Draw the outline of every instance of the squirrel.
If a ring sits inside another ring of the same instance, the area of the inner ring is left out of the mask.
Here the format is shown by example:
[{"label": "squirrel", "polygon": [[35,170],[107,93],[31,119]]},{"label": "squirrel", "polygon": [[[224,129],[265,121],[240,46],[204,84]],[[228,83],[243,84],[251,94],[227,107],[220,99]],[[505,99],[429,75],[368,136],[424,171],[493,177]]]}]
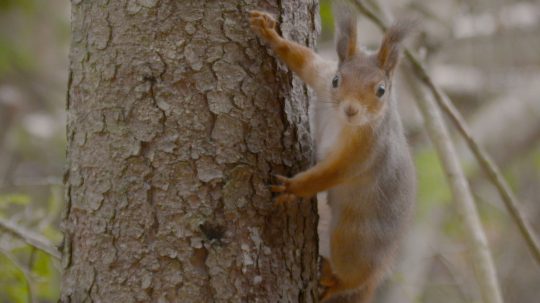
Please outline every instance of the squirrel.
[{"label": "squirrel", "polygon": [[264,41],[285,64],[316,92],[317,98],[310,106],[310,117],[317,160],[314,166],[290,178],[276,175],[277,183],[271,186],[271,191],[278,193],[277,202],[283,203],[298,198],[307,198],[326,191],[331,214],[328,255],[322,257],[319,279],[319,284],[324,290],[320,295],[320,302],[371,302],[378,286],[389,269],[411,214],[416,194],[416,174],[392,90],[393,79],[400,56],[400,43],[409,30],[407,23],[396,23],[386,31],[379,49],[373,53],[368,53],[357,46],[357,19],[350,9],[338,10],[336,21],[338,62],[325,59],[309,48],[281,37],[276,30],[276,21],[270,14],[259,11],[249,11],[249,19],[252,30]]}]

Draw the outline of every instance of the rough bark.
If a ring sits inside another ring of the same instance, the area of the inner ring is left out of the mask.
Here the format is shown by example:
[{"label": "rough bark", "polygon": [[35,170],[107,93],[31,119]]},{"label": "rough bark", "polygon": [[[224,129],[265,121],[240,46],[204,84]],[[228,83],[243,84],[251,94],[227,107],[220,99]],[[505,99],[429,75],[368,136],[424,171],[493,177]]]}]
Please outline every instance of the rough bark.
[{"label": "rough bark", "polygon": [[310,200],[276,207],[267,186],[271,173],[292,174],[309,165],[311,157],[307,112],[309,90],[273,58],[250,31],[246,18],[247,10],[255,8],[270,11],[280,18],[281,30],[286,37],[313,46],[318,26],[318,1],[250,1],[98,0],[94,1],[72,0],[72,21],[71,70],[68,95],[68,167],[65,178],[67,204],[64,219],[64,240],[62,302],[314,302],[317,292],[316,277],[317,267],[316,207]]}]

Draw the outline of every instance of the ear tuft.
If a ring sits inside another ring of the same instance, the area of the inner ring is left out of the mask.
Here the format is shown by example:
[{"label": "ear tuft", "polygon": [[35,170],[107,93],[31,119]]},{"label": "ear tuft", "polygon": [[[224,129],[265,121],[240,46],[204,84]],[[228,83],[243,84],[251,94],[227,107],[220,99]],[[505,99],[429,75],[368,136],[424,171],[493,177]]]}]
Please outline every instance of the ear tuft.
[{"label": "ear tuft", "polygon": [[400,51],[400,43],[405,37],[415,26],[415,22],[407,20],[408,21],[400,21],[395,23],[390,27],[387,30],[385,34],[380,48],[377,54],[377,61],[380,68],[384,70],[388,75],[392,75],[399,61]]},{"label": "ear tuft", "polygon": [[340,64],[341,63],[355,55],[357,51],[357,20],[354,9],[342,1],[336,1],[333,6],[334,18],[336,26],[336,46]]}]

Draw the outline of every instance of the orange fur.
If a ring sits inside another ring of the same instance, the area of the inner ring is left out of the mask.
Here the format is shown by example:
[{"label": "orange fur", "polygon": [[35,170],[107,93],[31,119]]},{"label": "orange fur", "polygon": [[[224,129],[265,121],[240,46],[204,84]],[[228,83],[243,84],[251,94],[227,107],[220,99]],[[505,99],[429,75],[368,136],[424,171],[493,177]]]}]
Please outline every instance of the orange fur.
[{"label": "orange fur", "polygon": [[284,194],[292,194],[301,197],[311,197],[317,193],[347,182],[359,177],[350,172],[358,168],[350,166],[353,163],[363,163],[369,156],[371,149],[372,133],[369,127],[362,128],[348,127],[344,127],[341,132],[338,141],[336,145],[340,147],[336,149],[331,153],[325,159],[306,171],[298,174],[292,178],[287,178],[281,177],[284,182],[283,187],[274,187],[274,192],[280,192]]},{"label": "orange fur", "polygon": [[316,55],[311,49],[294,42],[286,40],[279,36],[275,29],[275,22],[271,16],[263,12],[255,11],[250,11],[250,19],[251,25],[255,32],[265,40],[276,53],[279,58],[286,64],[287,64],[292,71],[299,74],[303,74],[306,66],[312,61],[313,61]]}]

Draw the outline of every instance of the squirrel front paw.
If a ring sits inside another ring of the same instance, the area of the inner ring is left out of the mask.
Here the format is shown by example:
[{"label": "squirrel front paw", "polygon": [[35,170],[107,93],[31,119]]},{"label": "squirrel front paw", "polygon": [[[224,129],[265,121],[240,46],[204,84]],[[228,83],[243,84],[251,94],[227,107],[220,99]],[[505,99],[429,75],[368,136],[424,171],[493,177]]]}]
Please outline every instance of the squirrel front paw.
[{"label": "squirrel front paw", "polygon": [[249,12],[250,16],[250,24],[253,31],[262,38],[267,41],[271,41],[271,40],[276,38],[277,34],[275,30],[276,22],[274,18],[270,14],[259,11],[253,10]]},{"label": "squirrel front paw", "polygon": [[305,198],[311,197],[313,194],[310,190],[305,179],[302,174],[297,174],[295,177],[289,178],[279,175],[274,175],[274,177],[278,182],[280,184],[272,185],[270,190],[275,193],[280,193],[280,195],[276,198],[276,202],[280,203],[292,201],[298,197]]},{"label": "squirrel front paw", "polygon": [[292,179],[279,175],[274,175],[274,178],[280,183],[276,185],[271,185],[270,190],[275,193],[279,193],[279,194],[276,199],[276,203],[281,204],[288,202],[290,202],[297,198],[297,196],[291,191],[291,187]]}]

